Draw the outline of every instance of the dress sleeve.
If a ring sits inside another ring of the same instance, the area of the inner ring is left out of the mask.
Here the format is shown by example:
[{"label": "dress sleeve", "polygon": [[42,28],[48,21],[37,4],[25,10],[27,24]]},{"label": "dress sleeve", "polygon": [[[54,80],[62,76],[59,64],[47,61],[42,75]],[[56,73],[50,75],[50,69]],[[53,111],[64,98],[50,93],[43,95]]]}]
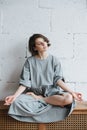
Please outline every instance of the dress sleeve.
[{"label": "dress sleeve", "polygon": [[26,60],[24,65],[20,76],[19,85],[22,85],[26,87],[31,87],[31,79],[30,72],[30,68],[29,64],[28,59]]},{"label": "dress sleeve", "polygon": [[60,61],[56,58],[55,60],[54,71],[54,82],[55,86],[56,84],[59,79],[64,80],[62,68]]}]

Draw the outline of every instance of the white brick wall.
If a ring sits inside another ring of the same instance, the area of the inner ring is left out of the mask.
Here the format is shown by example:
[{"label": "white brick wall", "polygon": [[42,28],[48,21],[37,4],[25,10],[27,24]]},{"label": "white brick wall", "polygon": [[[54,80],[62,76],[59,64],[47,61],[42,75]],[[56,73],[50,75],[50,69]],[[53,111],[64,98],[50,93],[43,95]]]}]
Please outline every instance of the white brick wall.
[{"label": "white brick wall", "polygon": [[60,60],[62,64],[63,68],[63,72],[65,77],[66,82],[73,90],[82,92],[83,94],[84,100],[87,100],[86,92],[87,86],[87,50],[86,52],[87,44],[87,0],[62,0],[64,1],[58,0],[0,0],[0,99],[4,99],[7,95],[14,93],[18,86],[18,82],[20,73],[23,65],[25,61],[26,57],[30,55],[28,52],[27,46],[29,37],[34,33],[41,33],[45,35],[49,38],[52,45],[49,50],[52,54],[57,56]]}]

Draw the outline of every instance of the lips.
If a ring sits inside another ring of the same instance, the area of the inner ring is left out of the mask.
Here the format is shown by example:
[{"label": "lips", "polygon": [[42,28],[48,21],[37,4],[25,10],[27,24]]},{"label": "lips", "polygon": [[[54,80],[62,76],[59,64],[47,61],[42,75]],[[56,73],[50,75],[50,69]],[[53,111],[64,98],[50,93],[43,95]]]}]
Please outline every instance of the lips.
[{"label": "lips", "polygon": [[45,49],[47,47],[42,47]]},{"label": "lips", "polygon": [[44,46],[43,49],[46,49],[47,47],[48,46]]}]

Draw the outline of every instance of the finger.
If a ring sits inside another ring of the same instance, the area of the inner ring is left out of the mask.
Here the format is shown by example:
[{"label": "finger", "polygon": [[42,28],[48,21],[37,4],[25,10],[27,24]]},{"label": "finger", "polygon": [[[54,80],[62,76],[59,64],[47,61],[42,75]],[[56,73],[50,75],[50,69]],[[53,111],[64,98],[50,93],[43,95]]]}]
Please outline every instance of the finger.
[{"label": "finger", "polygon": [[11,100],[9,97],[6,101],[6,102],[10,102]]},{"label": "finger", "polygon": [[10,103],[4,103],[4,105],[10,105]]},{"label": "finger", "polygon": [[82,97],[82,94],[79,94],[79,97]]},{"label": "finger", "polygon": [[82,101],[83,101],[82,97],[80,97],[79,100]]},{"label": "finger", "polygon": [[5,99],[5,102],[7,102],[8,98],[7,96]]},{"label": "finger", "polygon": [[6,97],[5,100],[6,102],[11,100],[11,97]]},{"label": "finger", "polygon": [[6,100],[5,105],[11,105],[9,104],[13,103],[14,100],[9,100],[11,101],[7,101]]},{"label": "finger", "polygon": [[5,102],[9,104],[10,103],[11,104],[12,103],[14,98],[11,98],[10,100],[10,98]]},{"label": "finger", "polygon": [[82,98],[82,94],[80,94],[79,97],[82,101],[83,99]]}]

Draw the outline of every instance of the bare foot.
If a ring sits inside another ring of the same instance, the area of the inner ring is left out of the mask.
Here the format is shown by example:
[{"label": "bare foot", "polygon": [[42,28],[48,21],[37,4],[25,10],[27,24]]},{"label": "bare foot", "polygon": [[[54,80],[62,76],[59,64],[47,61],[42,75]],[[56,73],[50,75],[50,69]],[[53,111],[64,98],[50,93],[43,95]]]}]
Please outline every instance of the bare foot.
[{"label": "bare foot", "polygon": [[43,99],[44,97],[40,95],[37,95],[32,92],[28,92],[25,94],[30,95],[36,99]]}]

